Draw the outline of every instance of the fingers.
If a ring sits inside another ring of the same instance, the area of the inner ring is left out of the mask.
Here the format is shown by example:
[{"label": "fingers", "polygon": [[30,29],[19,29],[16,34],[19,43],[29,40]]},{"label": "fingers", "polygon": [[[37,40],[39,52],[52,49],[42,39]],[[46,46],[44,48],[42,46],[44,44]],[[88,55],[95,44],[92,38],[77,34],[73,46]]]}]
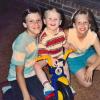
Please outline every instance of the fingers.
[{"label": "fingers", "polygon": [[86,71],[85,76],[85,80],[88,82],[92,82],[93,72],[94,71],[90,69],[92,68],[88,68]]},{"label": "fingers", "polygon": [[85,81],[90,82],[92,82],[92,75],[88,73],[86,73],[85,76]]}]

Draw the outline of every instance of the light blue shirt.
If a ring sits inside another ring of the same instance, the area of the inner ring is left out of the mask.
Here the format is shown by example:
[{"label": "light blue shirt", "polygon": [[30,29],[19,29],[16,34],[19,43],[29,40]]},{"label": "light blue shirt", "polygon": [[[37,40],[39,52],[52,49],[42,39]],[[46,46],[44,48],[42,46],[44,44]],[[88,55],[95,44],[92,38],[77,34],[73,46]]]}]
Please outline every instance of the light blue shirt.
[{"label": "light blue shirt", "polygon": [[38,46],[36,38],[33,38],[35,37],[29,35],[29,34],[26,33],[28,32],[24,32],[22,33],[17,37],[13,43],[12,48],[13,52],[11,60],[11,63],[9,69],[8,80],[11,81],[16,80],[16,66],[22,66],[26,67],[24,69],[24,76],[25,78],[30,77],[36,74],[35,73],[33,66],[34,66],[34,58],[36,58],[38,53]]}]

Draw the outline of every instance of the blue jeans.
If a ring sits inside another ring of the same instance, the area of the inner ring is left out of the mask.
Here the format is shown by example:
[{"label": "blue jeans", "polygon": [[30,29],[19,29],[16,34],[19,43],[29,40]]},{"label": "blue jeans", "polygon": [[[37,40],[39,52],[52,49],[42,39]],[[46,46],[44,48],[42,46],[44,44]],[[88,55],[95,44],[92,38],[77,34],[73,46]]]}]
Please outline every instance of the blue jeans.
[{"label": "blue jeans", "polygon": [[[35,100],[45,100],[43,92],[43,86],[42,85],[36,76],[32,76],[34,77],[27,78],[25,79],[28,91],[29,91],[30,95],[31,95],[37,99]],[[23,100],[22,92],[21,91],[16,80],[14,81],[10,81],[12,87],[12,91],[13,95],[12,97],[13,99],[11,100]]]}]

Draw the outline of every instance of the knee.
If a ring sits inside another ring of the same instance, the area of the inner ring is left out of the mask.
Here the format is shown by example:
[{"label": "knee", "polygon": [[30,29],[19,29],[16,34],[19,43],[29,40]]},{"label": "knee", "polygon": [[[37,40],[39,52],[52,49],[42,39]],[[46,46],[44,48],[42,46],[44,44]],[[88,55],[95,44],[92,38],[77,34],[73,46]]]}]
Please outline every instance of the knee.
[{"label": "knee", "polygon": [[91,86],[92,84],[92,82],[88,81],[88,82],[83,78],[77,80],[79,81],[79,82],[82,86],[87,88]]},{"label": "knee", "polygon": [[86,83],[83,85],[83,86],[87,88],[91,86],[93,84],[90,82]]},{"label": "knee", "polygon": [[81,85],[87,88],[91,86],[92,84],[92,82],[88,82],[85,81],[81,82]]}]

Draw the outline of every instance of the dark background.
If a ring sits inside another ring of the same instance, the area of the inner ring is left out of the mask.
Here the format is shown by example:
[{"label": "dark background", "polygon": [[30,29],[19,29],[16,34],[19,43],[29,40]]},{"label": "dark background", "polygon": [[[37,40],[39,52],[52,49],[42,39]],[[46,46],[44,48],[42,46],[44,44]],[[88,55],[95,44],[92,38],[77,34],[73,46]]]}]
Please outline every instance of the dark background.
[{"label": "dark background", "polygon": [[[7,75],[8,73],[8,69],[11,57],[12,50],[11,47],[13,41],[19,33],[23,31],[22,23],[21,21],[21,17],[23,10],[29,6],[38,6],[42,8],[42,9],[46,9],[49,6],[55,6],[61,9],[64,13],[68,22],[65,23],[68,23],[71,16],[73,12],[77,9],[81,7],[85,7],[90,8],[93,12],[95,16],[98,26],[99,30],[98,34],[100,37],[100,10],[100,0],[0,0],[0,100],[2,100],[1,95],[1,88],[6,80]],[[77,93],[76,97],[75,95],[75,100],[100,100],[100,71],[95,71],[93,82],[93,84],[91,87],[87,88],[85,88],[78,84],[78,83],[75,77],[74,76],[70,76],[72,77],[72,85],[76,91]]]}]

